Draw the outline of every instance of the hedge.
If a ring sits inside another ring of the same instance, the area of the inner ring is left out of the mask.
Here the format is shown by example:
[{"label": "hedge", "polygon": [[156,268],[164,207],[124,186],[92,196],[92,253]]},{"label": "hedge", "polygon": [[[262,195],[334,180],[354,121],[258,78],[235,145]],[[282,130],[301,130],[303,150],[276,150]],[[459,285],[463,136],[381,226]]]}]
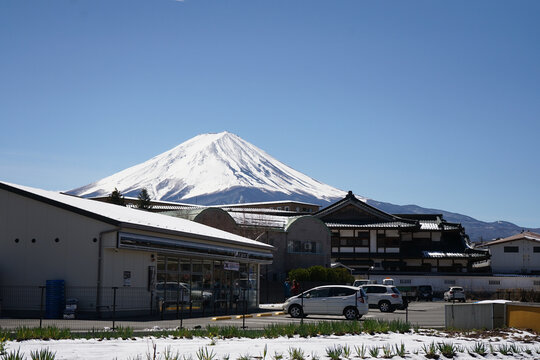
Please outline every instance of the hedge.
[{"label": "hedge", "polygon": [[311,281],[326,282],[339,284],[354,283],[354,278],[347,269],[341,268],[327,268],[320,266],[313,266],[308,268],[300,268],[291,270],[288,275],[291,280],[295,279],[298,281]]}]

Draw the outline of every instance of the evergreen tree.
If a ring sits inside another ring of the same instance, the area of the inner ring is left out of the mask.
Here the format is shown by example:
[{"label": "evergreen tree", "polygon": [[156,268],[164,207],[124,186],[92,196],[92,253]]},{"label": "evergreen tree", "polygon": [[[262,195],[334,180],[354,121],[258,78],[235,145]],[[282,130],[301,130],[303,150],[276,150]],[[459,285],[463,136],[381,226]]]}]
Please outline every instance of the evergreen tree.
[{"label": "evergreen tree", "polygon": [[147,191],[144,187],[139,193],[138,195],[138,199],[137,208],[142,209],[148,210],[152,207],[150,202],[151,200]]},{"label": "evergreen tree", "polygon": [[115,204],[117,205],[126,206],[124,197],[120,191],[115,188],[113,192],[109,195],[108,200],[109,203]]}]

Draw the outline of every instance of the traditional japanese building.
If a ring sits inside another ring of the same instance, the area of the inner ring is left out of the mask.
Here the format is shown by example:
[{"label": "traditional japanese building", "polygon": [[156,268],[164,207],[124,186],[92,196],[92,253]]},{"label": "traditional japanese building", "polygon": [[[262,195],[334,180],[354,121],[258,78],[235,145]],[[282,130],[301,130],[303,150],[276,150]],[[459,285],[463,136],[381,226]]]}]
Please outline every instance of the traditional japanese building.
[{"label": "traditional japanese building", "polygon": [[358,199],[350,191],[345,198],[317,212],[313,216],[324,222],[331,232],[331,257],[333,262],[338,262],[351,268],[358,274],[380,273],[456,273],[489,272],[489,251],[474,249],[471,245],[463,227],[459,224],[446,222],[440,214],[388,214]]}]

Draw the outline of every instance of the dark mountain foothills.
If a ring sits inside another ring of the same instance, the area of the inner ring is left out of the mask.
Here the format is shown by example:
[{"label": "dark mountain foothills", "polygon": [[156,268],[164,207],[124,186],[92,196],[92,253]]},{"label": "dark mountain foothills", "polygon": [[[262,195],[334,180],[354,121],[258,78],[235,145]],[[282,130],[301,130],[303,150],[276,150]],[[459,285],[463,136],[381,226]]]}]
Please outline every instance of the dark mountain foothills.
[{"label": "dark mountain foothills", "polygon": [[534,232],[539,232],[540,228],[524,228],[512,223],[504,221],[488,222],[484,222],[465,215],[460,214],[437,209],[422,208],[416,205],[396,205],[389,203],[381,202],[373,200],[368,200],[368,204],[386,212],[394,214],[442,214],[444,219],[449,222],[456,223],[460,223],[464,228],[471,241],[476,242],[486,242],[498,238],[502,238],[517,234],[523,230],[528,230]]}]

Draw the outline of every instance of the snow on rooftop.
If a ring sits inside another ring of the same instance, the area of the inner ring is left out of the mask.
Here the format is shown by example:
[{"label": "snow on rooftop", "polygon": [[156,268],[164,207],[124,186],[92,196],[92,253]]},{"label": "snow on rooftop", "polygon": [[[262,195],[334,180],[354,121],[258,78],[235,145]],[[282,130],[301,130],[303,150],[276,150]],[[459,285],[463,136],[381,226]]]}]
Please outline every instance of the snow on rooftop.
[{"label": "snow on rooftop", "polygon": [[262,226],[280,228],[284,228],[288,221],[289,221],[290,217],[271,215],[255,213],[241,212],[229,211],[230,216],[235,220],[237,224],[241,225],[254,226]]},{"label": "snow on rooftop", "polygon": [[231,233],[188,220],[160,214],[134,209],[112,204],[77,197],[56,192],[39,189],[5,182],[0,182],[1,184],[33,194],[63,204],[98,215],[102,216],[121,223],[150,227],[156,229],[164,229],[181,233],[213,238],[217,240],[226,240],[239,243],[237,245],[249,245],[271,249],[272,246]]}]

